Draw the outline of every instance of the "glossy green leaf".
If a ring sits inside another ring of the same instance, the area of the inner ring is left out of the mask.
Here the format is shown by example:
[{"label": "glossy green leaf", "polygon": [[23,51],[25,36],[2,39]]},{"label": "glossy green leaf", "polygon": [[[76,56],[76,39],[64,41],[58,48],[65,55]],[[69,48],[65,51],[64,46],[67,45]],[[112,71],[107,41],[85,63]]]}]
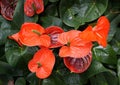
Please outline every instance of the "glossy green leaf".
[{"label": "glossy green leaf", "polygon": [[40,80],[36,77],[35,73],[30,73],[29,75],[28,73],[27,80],[30,84],[31,85],[38,85],[39,81]]},{"label": "glossy green leaf", "polygon": [[68,85],[66,84],[65,84],[63,80],[57,76],[51,75],[53,76],[48,77],[50,78],[45,79],[42,81],[42,85]]},{"label": "glossy green leaf", "polygon": [[60,0],[58,0],[48,0],[51,2],[56,2]]},{"label": "glossy green leaf", "polygon": [[115,17],[114,18],[111,22],[110,24],[111,24],[109,33],[108,37],[108,41],[111,41],[117,31],[118,28],[119,30],[118,24],[119,26],[120,20],[120,15],[119,15]]},{"label": "glossy green leaf", "polygon": [[4,75],[0,75],[0,85],[13,85],[14,83],[14,82],[11,76]]},{"label": "glossy green leaf", "polygon": [[42,26],[46,27],[45,28],[53,25],[57,26],[61,26],[62,24],[62,22],[59,18],[51,16],[47,16],[45,17],[41,17],[41,21],[40,19]]},{"label": "glossy green leaf", "polygon": [[93,48],[94,56],[97,60],[103,63],[114,65],[117,63],[117,58],[116,53],[110,45],[109,44],[106,48],[100,47],[102,46],[95,47]]},{"label": "glossy green leaf", "polygon": [[[61,0],[60,9],[62,9],[62,11],[60,10],[61,15],[63,16],[62,18],[64,23],[69,26],[77,28],[81,25],[86,24],[84,23],[92,21],[94,20],[101,16],[105,11],[107,7],[108,3],[108,0],[103,0],[105,1],[101,0],[97,0],[95,1],[89,0],[72,0],[68,2],[68,0],[66,3],[66,0]],[[68,8],[64,8],[64,5],[61,3],[65,3],[69,4],[67,3],[72,3],[72,5],[67,7]],[[64,9],[64,14],[63,12]]]},{"label": "glossy green leaf", "polygon": [[4,53],[5,55],[4,48],[5,46],[4,45],[0,45],[0,60],[5,60],[4,55],[5,57]]},{"label": "glossy green leaf", "polygon": [[94,60],[94,62],[93,60],[90,66],[87,70],[87,71],[83,73],[79,76],[83,77],[81,78],[85,80],[90,78],[91,77],[100,73],[110,71],[102,65],[103,64],[99,62]]},{"label": "glossy green leaf", "polygon": [[65,75],[64,78],[63,78],[67,85],[82,85],[81,79],[82,81],[82,79],[79,75],[79,74],[70,73],[69,75]]},{"label": "glossy green leaf", "polygon": [[[21,26],[21,25],[24,21],[24,12],[23,7],[24,9],[23,4],[24,6],[24,0],[18,0],[17,5],[15,9],[13,19],[13,21],[16,25],[18,30],[20,28]],[[18,16],[19,16],[19,17],[18,18]]]},{"label": "glossy green leaf", "polygon": [[105,72],[104,75],[106,79],[106,80],[108,83],[108,85],[118,85],[118,79],[115,72],[113,73]]},{"label": "glossy green leaf", "polygon": [[21,47],[15,42],[11,40],[8,40],[6,43],[5,48],[5,52],[6,58],[9,64],[13,66],[15,66],[26,52],[27,51],[27,47],[23,47],[25,46]]},{"label": "glossy green leaf", "polygon": [[119,85],[120,85],[120,59],[118,59],[117,66],[117,74],[119,82]]},{"label": "glossy green leaf", "polygon": [[21,25],[25,22],[37,22],[38,18],[38,16],[36,15],[32,17],[27,17],[24,13],[24,0],[18,0],[17,5],[15,9],[15,10],[12,23],[13,27],[15,24],[16,29],[20,29]]},{"label": "glossy green leaf", "polygon": [[98,74],[90,78],[91,85],[109,85],[106,80],[103,74],[101,73],[102,74]]},{"label": "glossy green leaf", "polygon": [[22,77],[18,78],[15,82],[15,85],[26,85],[26,82],[24,78]]},{"label": "glossy green leaf", "polygon": [[5,43],[6,41],[7,36],[10,34],[11,30],[10,27],[11,29],[11,25],[7,22],[9,21],[5,20],[1,15],[0,17],[0,45]]},{"label": "glossy green leaf", "polygon": [[[21,70],[14,68],[7,63],[2,61],[0,61],[0,75],[6,76],[12,76],[10,77],[15,76],[22,76],[23,74]],[[0,76],[1,79],[2,76]]]},{"label": "glossy green leaf", "polygon": [[45,7],[47,5],[49,0],[43,0],[44,2]]},{"label": "glossy green leaf", "polygon": [[57,3],[55,4],[56,3],[48,5],[46,9],[43,14],[43,15],[48,16],[54,16],[54,17],[58,16],[58,8],[56,7],[57,5]]},{"label": "glossy green leaf", "polygon": [[3,74],[7,74],[11,73],[12,69],[13,69],[8,63],[1,61],[0,62],[0,69],[1,67],[0,71],[0,75]]}]

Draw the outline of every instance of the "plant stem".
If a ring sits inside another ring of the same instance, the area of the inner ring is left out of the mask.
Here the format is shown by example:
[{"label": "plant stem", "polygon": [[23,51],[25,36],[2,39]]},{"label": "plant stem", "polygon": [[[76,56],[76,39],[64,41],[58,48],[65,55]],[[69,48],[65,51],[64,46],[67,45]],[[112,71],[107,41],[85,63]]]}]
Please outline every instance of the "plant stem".
[{"label": "plant stem", "polygon": [[39,78],[38,85],[42,85],[42,81],[44,80],[40,79]]}]

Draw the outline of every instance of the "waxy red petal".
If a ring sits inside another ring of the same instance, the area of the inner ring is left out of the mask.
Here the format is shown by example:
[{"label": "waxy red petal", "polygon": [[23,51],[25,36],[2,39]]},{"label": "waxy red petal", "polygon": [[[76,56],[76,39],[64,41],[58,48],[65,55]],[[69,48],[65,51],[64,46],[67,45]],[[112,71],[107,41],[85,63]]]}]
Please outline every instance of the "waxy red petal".
[{"label": "waxy red petal", "polygon": [[43,12],[44,10],[44,4],[43,0],[34,0],[35,7],[36,13],[37,14],[39,14]]},{"label": "waxy red petal", "polygon": [[40,43],[39,41],[40,45],[39,43],[40,46],[49,47],[51,43],[51,41],[50,36],[43,34],[45,35],[41,35],[39,39],[40,39]]},{"label": "waxy red petal", "polygon": [[51,27],[47,27],[45,30],[45,33],[49,35],[51,38],[51,44],[49,48],[56,48],[62,46],[64,45],[62,44],[59,42],[58,43],[58,38],[59,34],[63,33],[65,31],[63,29],[57,26],[49,26]]},{"label": "waxy red petal", "polygon": [[42,13],[44,10],[44,5],[43,0],[26,0],[24,4],[24,13],[28,16],[30,17],[34,15],[35,13],[38,14]]},{"label": "waxy red petal", "polygon": [[45,34],[45,31],[43,27],[38,24],[32,23],[24,23],[21,28],[19,34],[19,39],[22,44],[29,46],[37,46],[41,44],[40,41],[40,37],[41,37],[44,32]]},{"label": "waxy red petal", "polygon": [[107,38],[110,27],[110,24],[108,19],[104,16],[103,16],[99,18],[97,23],[95,27],[94,26],[93,30],[91,26],[87,27],[84,31],[79,34],[81,35],[79,35],[81,39],[89,41],[96,41],[101,45],[104,47],[106,47],[107,43]]},{"label": "waxy red petal", "polygon": [[81,73],[87,70],[90,65],[92,60],[92,56],[91,51],[89,54],[81,58],[76,58],[68,57],[62,58],[64,59],[64,63],[68,69],[72,72],[77,73]]},{"label": "waxy red petal", "polygon": [[[47,48],[41,48],[41,49],[37,51],[34,55],[33,59],[29,61],[28,66],[29,70],[32,72],[36,72],[36,76],[39,78],[43,79],[48,77],[48,75],[49,77],[51,73],[55,63],[55,57],[51,50],[50,50]],[[38,67],[38,64],[36,63],[41,63],[39,64],[42,66]]]},{"label": "waxy red petal", "polygon": [[19,33],[16,33],[10,36],[7,37],[14,40],[21,46],[22,46],[22,44],[19,40]]},{"label": "waxy red petal", "polygon": [[90,42],[84,41],[77,37],[75,38],[70,42],[70,46],[64,46],[60,48],[59,52],[59,56],[62,57],[68,57],[69,56],[75,58],[81,58],[88,54],[91,50],[92,46],[92,43]]},{"label": "waxy red petal", "polygon": [[8,20],[12,20],[13,18],[14,11],[17,3],[17,0],[1,0],[0,4],[1,8],[0,6],[1,10],[1,14],[4,18]]},{"label": "waxy red petal", "polygon": [[67,44],[67,43],[72,41],[73,39],[79,35],[80,31],[74,30],[72,30],[67,32],[61,33],[58,37],[58,42],[60,42],[62,44]]}]

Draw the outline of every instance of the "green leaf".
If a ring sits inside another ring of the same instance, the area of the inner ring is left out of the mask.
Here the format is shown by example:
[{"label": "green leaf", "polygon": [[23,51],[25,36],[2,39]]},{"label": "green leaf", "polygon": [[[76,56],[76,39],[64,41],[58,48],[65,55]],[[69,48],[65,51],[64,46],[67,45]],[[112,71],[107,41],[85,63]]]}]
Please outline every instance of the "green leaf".
[{"label": "green leaf", "polygon": [[[0,71],[0,75],[6,76],[8,77],[17,76],[22,76],[23,75],[22,71],[15,68],[14,68],[7,63],[2,61],[0,61],[0,69],[1,67]],[[1,79],[2,76],[0,76]]]},{"label": "green leaf", "polygon": [[45,28],[53,25],[57,26],[61,26],[62,24],[62,22],[59,18],[51,16],[47,16],[39,18],[42,20],[40,20],[42,25],[42,26],[46,27]]},{"label": "green leaf", "polygon": [[4,44],[6,41],[8,35],[10,34],[11,30],[11,28],[10,30],[11,26],[8,21],[4,19],[4,18],[0,16],[0,45]]},{"label": "green leaf", "polygon": [[91,77],[95,75],[103,72],[108,72],[106,71],[110,72],[110,70],[109,70],[102,65],[103,64],[97,61],[93,60],[90,66],[87,70],[87,71],[83,73],[80,75],[83,80],[89,79]]},{"label": "green leaf", "polygon": [[17,5],[15,9],[12,23],[13,27],[15,24],[16,29],[20,29],[21,25],[25,22],[37,22],[38,18],[38,16],[36,15],[32,17],[29,17],[24,14],[24,0],[18,0]]},{"label": "green leaf", "polygon": [[11,73],[13,68],[7,63],[2,61],[0,61],[0,69],[1,67],[0,71],[0,75],[3,74],[7,74]]},{"label": "green leaf", "polygon": [[22,77],[21,77],[17,79],[15,83],[15,85],[26,85],[26,82],[24,78]]},{"label": "green leaf", "polygon": [[105,71],[104,75],[106,79],[106,80],[108,83],[108,85],[118,85],[118,76],[117,78],[115,71],[114,73],[106,72]]},{"label": "green leaf", "polygon": [[[62,18],[64,23],[69,26],[77,28],[81,25],[83,25],[87,22],[89,22],[94,20],[101,16],[105,11],[107,7],[108,3],[108,0],[103,0],[105,1],[101,0],[93,0],[95,1],[91,0],[72,0],[68,1],[64,0],[61,0],[60,8],[60,12],[62,17],[60,18]],[[69,6],[66,6],[62,3],[66,3],[68,4],[65,4]],[[72,5],[70,4],[69,3],[72,3]]]},{"label": "green leaf", "polygon": [[61,79],[57,76],[51,75],[49,78],[45,79],[42,81],[42,85],[66,85],[62,79]]},{"label": "green leaf", "polygon": [[11,40],[8,40],[5,45],[5,52],[6,58],[9,64],[13,66],[15,66],[26,52],[27,51],[27,47],[21,47],[15,42]]},{"label": "green leaf", "polygon": [[119,85],[120,85],[120,59],[118,59],[117,66],[117,74],[119,81]]},{"label": "green leaf", "polygon": [[15,9],[13,17],[13,21],[17,27],[17,29],[20,29],[21,25],[22,23],[23,25],[24,19],[24,8],[23,10],[24,6],[24,0],[18,0],[17,5]]},{"label": "green leaf", "polygon": [[60,0],[58,0],[48,0],[51,2],[56,2]]},{"label": "green leaf", "polygon": [[[58,67],[55,69],[58,69],[54,72],[56,73],[52,73],[56,75],[54,76],[58,76],[61,80],[62,81],[64,81],[66,85],[84,85],[82,84],[87,83],[82,79],[84,78],[80,77],[80,75],[75,73],[71,73],[69,69],[66,67],[65,66],[63,62],[62,61],[58,61],[55,63],[59,65],[55,67]],[[84,81],[84,82],[83,83],[83,81]]]},{"label": "green leaf", "polygon": [[120,22],[120,15],[119,15],[115,17],[114,18],[111,22],[110,29],[108,37],[108,41],[111,41],[115,34],[118,30],[116,29],[119,29],[118,25]]},{"label": "green leaf", "polygon": [[[59,4],[55,3],[57,4],[54,3],[53,4],[49,4],[46,8],[46,9],[43,13],[43,15],[48,16],[55,16],[53,17],[58,16],[58,12],[57,5]],[[41,15],[41,17],[42,17],[42,16]]]},{"label": "green leaf", "polygon": [[32,85],[38,85],[39,80],[36,76],[35,73],[29,73],[31,74],[27,75],[27,81]]},{"label": "green leaf", "polygon": [[[0,85],[9,85],[13,85],[14,81],[11,76],[9,76],[2,74],[4,75],[0,75]],[[10,83],[11,83],[12,84],[10,84]]]},{"label": "green leaf", "polygon": [[99,74],[98,74],[90,78],[91,85],[109,85],[106,80],[103,74],[101,73]]},{"label": "green leaf", "polygon": [[82,81],[81,83],[82,78],[78,75],[80,74],[70,73],[69,74],[69,75],[62,76],[65,78],[63,78],[66,84],[69,85],[82,85]]},{"label": "green leaf", "polygon": [[104,48],[100,46],[95,47],[93,48],[94,56],[96,59],[97,60],[103,63],[114,65],[116,65],[117,61],[117,58],[116,53],[110,45],[106,45],[108,46],[105,48]]},{"label": "green leaf", "polygon": [[5,59],[4,56],[5,56],[4,53],[5,55],[4,48],[5,46],[4,45],[0,45],[0,60],[4,60]]}]

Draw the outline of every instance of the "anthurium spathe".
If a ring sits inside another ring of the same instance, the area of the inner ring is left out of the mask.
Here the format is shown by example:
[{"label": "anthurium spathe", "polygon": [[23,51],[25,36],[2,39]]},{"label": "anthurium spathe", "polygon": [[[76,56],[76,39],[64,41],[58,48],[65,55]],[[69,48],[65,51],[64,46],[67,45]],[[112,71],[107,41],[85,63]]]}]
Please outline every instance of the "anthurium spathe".
[{"label": "anthurium spathe", "polygon": [[87,70],[90,65],[92,60],[92,56],[91,51],[89,54],[81,58],[79,58],[67,57],[63,58],[64,61],[64,65],[65,64],[67,68],[69,68],[71,72],[77,73],[81,73]]},{"label": "anthurium spathe", "polygon": [[61,33],[58,37],[58,41],[63,44],[65,45],[61,47],[59,51],[59,56],[62,57],[63,57],[64,61],[64,63],[68,69],[72,72],[77,73],[81,73],[85,71],[87,68],[88,70],[89,65],[91,64],[92,56],[91,54],[92,42],[87,41],[83,40],[78,37],[81,32],[76,30],[72,30],[67,32]]},{"label": "anthurium spathe", "polygon": [[80,58],[86,56],[90,51],[92,47],[92,43],[87,41],[85,41],[79,38],[78,36],[80,32],[81,31],[74,30],[70,30],[72,31],[65,32],[60,34],[58,38],[58,41],[63,44],[65,45],[61,47],[59,52],[59,56],[62,57],[70,57],[68,56],[75,58]]},{"label": "anthurium spathe", "polygon": [[42,13],[44,10],[44,4],[43,0],[26,0],[24,4],[24,13],[28,16],[30,17],[34,15],[35,13],[38,14]]},{"label": "anthurium spathe", "polygon": [[81,35],[79,35],[81,39],[91,41],[96,41],[101,45],[104,47],[106,47],[107,43],[107,38],[110,27],[110,25],[109,21],[105,16],[101,16],[98,20],[97,24],[92,28],[91,26],[88,26],[84,31],[79,34]]},{"label": "anthurium spathe", "polygon": [[0,10],[1,8],[0,12],[1,10],[1,14],[5,19],[9,20],[12,20],[13,18],[14,11],[17,3],[17,0],[1,0],[0,3]]},{"label": "anthurium spathe", "polygon": [[8,38],[14,40],[21,46],[22,46],[22,44],[19,40],[19,33],[15,33],[15,34],[8,36]]},{"label": "anthurium spathe", "polygon": [[19,32],[19,39],[22,44],[28,46],[42,46],[49,47],[50,43],[50,38],[47,34],[43,34],[45,33],[45,29],[41,26],[39,24],[33,23],[29,23],[31,22],[27,23],[28,22],[25,23],[21,26],[21,28]]},{"label": "anthurium spathe", "polygon": [[36,52],[33,57],[34,58],[30,60],[28,64],[28,67],[31,72],[35,72],[37,77],[41,79],[43,79],[49,77],[52,72],[53,66],[54,68],[55,61],[55,57],[51,50],[50,50],[47,48],[42,48]]},{"label": "anthurium spathe", "polygon": [[64,31],[61,27],[55,26],[50,26],[45,29],[45,33],[49,35],[51,38],[51,44],[49,48],[54,48],[62,46],[62,45],[64,45],[59,42],[58,41],[58,35],[64,32]]}]

